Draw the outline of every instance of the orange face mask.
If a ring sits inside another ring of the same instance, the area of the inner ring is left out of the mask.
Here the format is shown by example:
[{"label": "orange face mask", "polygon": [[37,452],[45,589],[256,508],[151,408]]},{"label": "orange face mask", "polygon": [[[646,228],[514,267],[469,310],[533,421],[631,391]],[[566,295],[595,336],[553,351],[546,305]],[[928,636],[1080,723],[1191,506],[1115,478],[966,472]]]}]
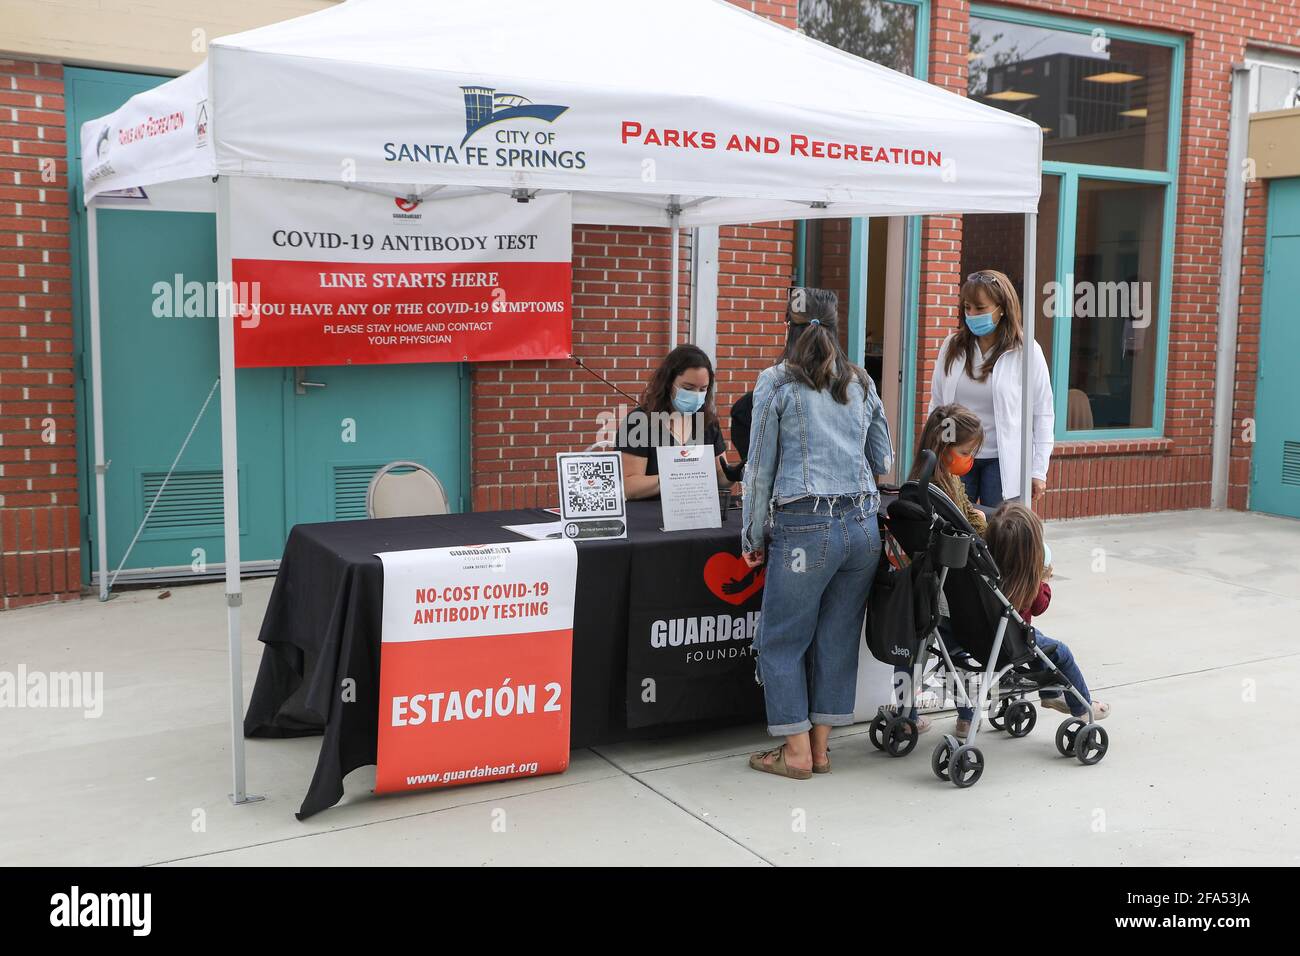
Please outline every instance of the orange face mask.
[{"label": "orange face mask", "polygon": [[947,470],[952,474],[956,476],[963,476],[970,472],[973,466],[974,461],[974,457],[969,455],[960,455],[950,449],[945,456],[945,465]]}]

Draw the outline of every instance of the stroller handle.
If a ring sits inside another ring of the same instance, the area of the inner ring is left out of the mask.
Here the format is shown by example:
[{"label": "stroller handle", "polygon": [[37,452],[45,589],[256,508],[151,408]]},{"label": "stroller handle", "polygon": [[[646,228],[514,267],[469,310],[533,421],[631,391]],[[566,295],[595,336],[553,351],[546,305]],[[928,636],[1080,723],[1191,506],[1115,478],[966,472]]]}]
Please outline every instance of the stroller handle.
[{"label": "stroller handle", "polygon": [[931,449],[923,449],[919,456],[920,467],[917,478],[921,501],[928,511],[933,515],[933,507],[929,493],[929,486],[937,465],[937,457]]}]

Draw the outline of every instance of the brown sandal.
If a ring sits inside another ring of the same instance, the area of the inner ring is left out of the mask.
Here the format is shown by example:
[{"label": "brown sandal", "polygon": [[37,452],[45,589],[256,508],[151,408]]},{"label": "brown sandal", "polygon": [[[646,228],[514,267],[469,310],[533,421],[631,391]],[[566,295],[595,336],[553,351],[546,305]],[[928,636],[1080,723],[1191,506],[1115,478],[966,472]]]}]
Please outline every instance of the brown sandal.
[{"label": "brown sandal", "polygon": [[831,772],[831,761],[829,755],[829,747],[827,753],[827,758],[825,762],[821,764],[814,763],[811,771],[815,774],[826,774]]},{"label": "brown sandal", "polygon": [[[751,755],[749,759],[749,765],[752,769],[762,772],[779,775],[798,780],[810,779],[813,771],[788,767],[784,759],[784,744],[774,750]],[[765,763],[763,759],[773,754],[777,755],[770,765]]]}]

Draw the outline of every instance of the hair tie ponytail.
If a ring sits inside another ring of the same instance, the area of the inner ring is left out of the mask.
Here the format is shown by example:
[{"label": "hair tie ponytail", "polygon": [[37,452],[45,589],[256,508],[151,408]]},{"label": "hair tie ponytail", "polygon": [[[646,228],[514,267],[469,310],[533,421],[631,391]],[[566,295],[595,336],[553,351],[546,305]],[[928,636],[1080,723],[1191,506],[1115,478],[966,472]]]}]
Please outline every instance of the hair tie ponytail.
[{"label": "hair tie ponytail", "polygon": [[820,326],[821,324],[820,320],[816,318],[812,318],[808,323],[809,325],[814,326]]}]

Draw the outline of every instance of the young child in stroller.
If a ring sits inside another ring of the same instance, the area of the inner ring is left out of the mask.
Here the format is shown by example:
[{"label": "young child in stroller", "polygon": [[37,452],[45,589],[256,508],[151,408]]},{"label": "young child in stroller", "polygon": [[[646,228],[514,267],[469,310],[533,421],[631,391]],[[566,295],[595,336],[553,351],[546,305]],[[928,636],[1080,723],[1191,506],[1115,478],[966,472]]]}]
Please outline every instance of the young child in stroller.
[{"label": "young child in stroller", "polygon": [[[964,406],[954,403],[936,407],[928,418],[916,447],[915,461],[909,478],[919,479],[924,449],[933,452],[937,461],[930,483],[943,491],[964,514],[976,532],[983,536],[987,526],[986,514],[970,501],[960,477],[971,471],[975,457],[984,441],[984,433],[980,419]],[[918,733],[924,733],[932,727],[929,717],[918,715],[914,701],[921,688],[908,689],[912,676],[911,668],[904,663],[895,666],[896,683],[901,683],[904,689],[916,691],[902,694],[904,701],[913,700],[909,715],[916,724]],[[964,652],[952,645],[950,629],[947,624],[947,609],[940,596],[941,632],[955,658],[964,658]],[[964,740],[974,711],[969,707],[957,706],[958,720],[954,735]]]},{"label": "young child in stroller", "polygon": [[[1042,522],[1032,511],[1014,500],[1003,503],[989,520],[984,536],[992,556],[1002,574],[1002,591],[1027,624],[1032,625],[1032,616],[1042,614],[1050,602],[1052,592],[1048,582],[1052,569],[1045,566]],[[1068,646],[1044,635],[1036,626],[1033,630],[1036,644],[1053,659],[1060,671],[1081,694],[1091,700],[1094,720],[1100,720],[1109,715],[1110,705],[1092,699],[1083,676]],[[1088,711],[1078,699],[1057,689],[1044,687],[1040,692],[1040,703],[1045,707],[1080,718]]]},{"label": "young child in stroller", "polygon": [[[973,529],[985,539],[1007,583],[1006,595],[1028,624],[1034,614],[1043,614],[1051,600],[1050,569],[1045,567],[1042,524],[1033,512],[1014,502],[1005,502],[991,521],[969,498],[960,477],[968,472],[983,442],[984,433],[980,419],[966,407],[955,403],[937,407],[930,415],[918,441],[911,478],[919,479],[924,449],[933,452],[937,462],[930,480],[962,511]],[[1088,689],[1068,647],[1035,630],[1037,644],[1055,660],[1065,676],[1086,696]],[[913,675],[908,664],[895,665],[896,681],[905,690],[901,700],[912,702],[909,713],[920,734],[930,730],[931,720],[918,713],[914,701],[922,688],[909,688]],[[1079,701],[1057,689],[1044,687],[1040,693],[1040,703],[1048,708],[1078,717],[1087,712]],[[940,593],[940,632],[955,662],[965,664],[970,656],[954,642],[946,605]],[[954,735],[961,741],[967,737],[974,710],[958,704]],[[1094,719],[1101,720],[1109,713],[1109,705],[1093,701]]]}]

